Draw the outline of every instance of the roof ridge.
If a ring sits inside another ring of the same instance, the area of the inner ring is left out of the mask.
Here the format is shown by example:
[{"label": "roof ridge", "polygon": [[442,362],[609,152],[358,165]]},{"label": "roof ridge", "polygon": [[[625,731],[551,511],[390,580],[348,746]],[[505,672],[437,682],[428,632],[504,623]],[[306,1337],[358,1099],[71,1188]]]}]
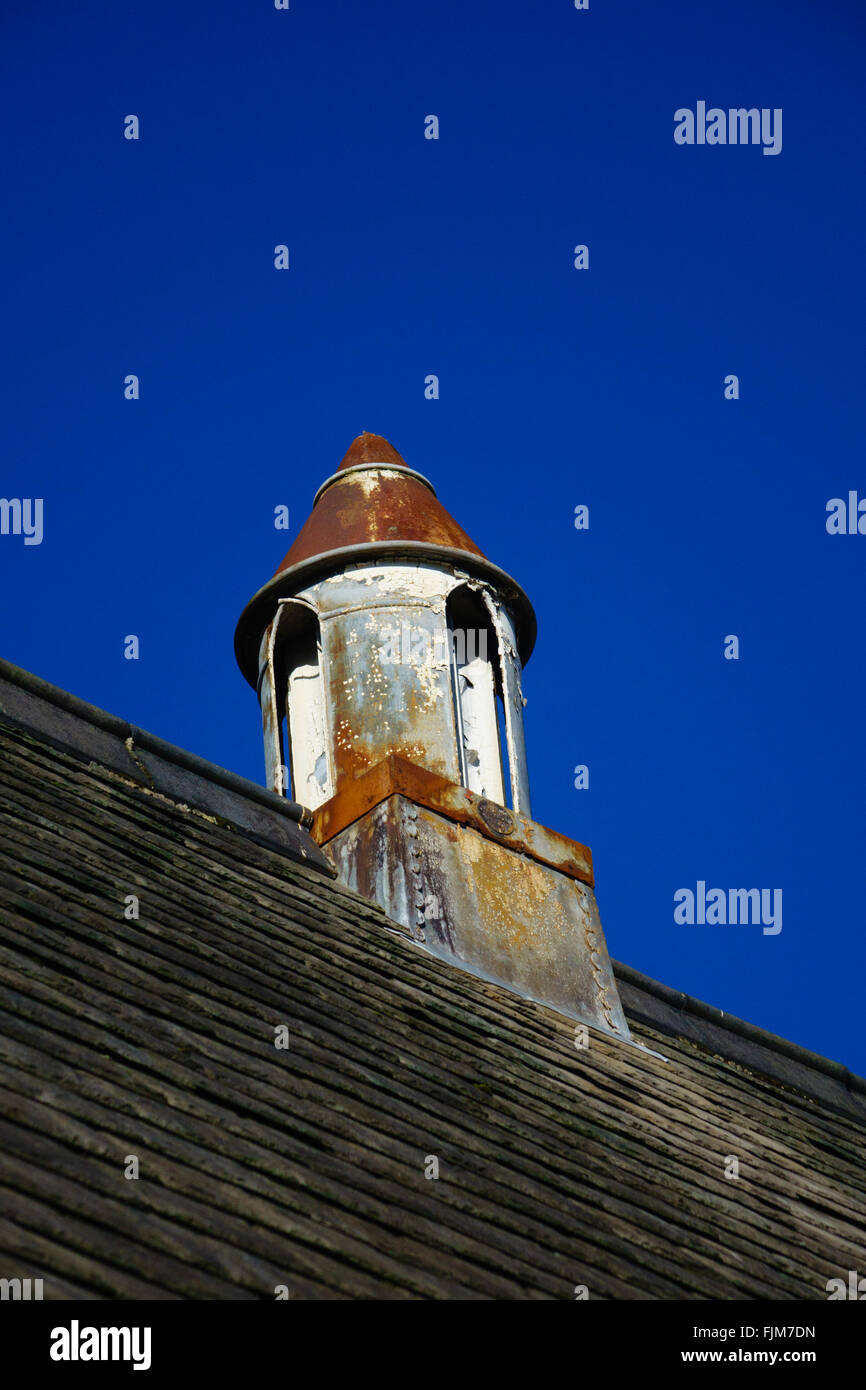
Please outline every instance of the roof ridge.
[{"label": "roof ridge", "polygon": [[224,818],[241,831],[335,878],[336,872],[329,859],[314,842],[306,827],[312,824],[312,813],[306,808],[219,766],[176,746],[53,685],[0,658],[0,715],[96,764],[114,770],[147,789],[165,793],[173,800]]}]

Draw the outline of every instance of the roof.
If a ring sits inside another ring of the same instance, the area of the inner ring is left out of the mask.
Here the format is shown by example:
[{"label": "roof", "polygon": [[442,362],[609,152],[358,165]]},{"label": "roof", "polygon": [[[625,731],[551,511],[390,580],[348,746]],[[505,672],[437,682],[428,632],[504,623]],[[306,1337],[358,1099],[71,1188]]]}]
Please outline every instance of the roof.
[{"label": "roof", "polygon": [[[640,1049],[592,1032],[588,1049],[576,1050],[574,1021],[437,959],[309,856],[305,827],[267,805],[267,793],[168,746],[136,731],[127,745],[106,715],[5,664],[0,667],[0,873],[4,890],[0,929],[0,1276],[43,1277],[46,1298],[271,1298],[282,1283],[298,1298],[570,1298],[581,1283],[593,1298],[825,1299],[825,1281],[861,1263],[866,1209],[862,1164],[866,1084],[840,1067],[616,966],[624,1005]],[[724,1179],[726,1156],[739,1156],[740,1179]],[[140,899],[139,921],[123,916],[129,894]],[[117,740],[130,752],[130,766],[115,767]],[[123,1178],[131,1154],[139,1159],[139,1179]],[[290,1030],[287,1050],[273,1045],[280,1024]],[[432,1155],[439,1160],[439,1179],[424,1177]]]}]

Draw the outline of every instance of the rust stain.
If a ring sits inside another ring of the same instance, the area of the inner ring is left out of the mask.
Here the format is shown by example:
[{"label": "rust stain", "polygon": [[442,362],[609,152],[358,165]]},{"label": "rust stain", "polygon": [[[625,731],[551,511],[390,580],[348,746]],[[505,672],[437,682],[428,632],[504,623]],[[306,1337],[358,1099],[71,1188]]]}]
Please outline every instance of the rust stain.
[{"label": "rust stain", "polygon": [[488,560],[479,547],[437,499],[431,483],[408,466],[395,448],[380,436],[364,433],[353,442],[335,473],[325,480],[317,493],[311,514],[270,580],[250,600],[239,619],[235,636],[236,658],[247,680],[255,687],[258,674],[256,662],[261,635],[274,613],[280,600],[303,590],[311,582],[365,558],[401,556],[439,565],[444,561],[455,573],[470,574],[496,587],[516,626],[521,660],[524,666],[532,651],[536,634],[535,616],[526,594],[515,581]]},{"label": "rust stain", "polygon": [[[543,1002],[612,1035],[628,1039],[629,1029],[618,998],[593,892],[589,886],[481,831],[482,823],[458,822],[440,807],[427,807],[397,791],[393,791],[333,838],[328,846],[341,874],[351,887],[381,904],[391,919],[404,925],[426,949],[531,999]],[[421,769],[382,766],[363,779],[367,788],[353,787],[358,806],[371,803],[403,776],[418,776],[432,798],[443,781]]]},{"label": "rust stain", "polygon": [[405,758],[392,754],[338,787],[337,794],[315,811],[312,833],[318,844],[323,845],[395,793],[404,796],[414,803],[435,811],[457,825],[471,826],[486,838],[591,886],[594,882],[591,852],[589,848],[557,832],[530,821],[503,807],[496,807],[499,817],[490,813],[494,803]]},{"label": "rust stain", "polygon": [[382,436],[363,431],[351,444],[339,466],[340,470],[370,463],[386,463],[407,468],[405,461],[393,445]]},{"label": "rust stain", "polygon": [[412,474],[401,461],[400,465],[388,464],[371,471],[349,472],[334,482],[320,497],[308,519],[277,569],[277,574],[301,562],[335,549],[363,545],[373,542],[401,540],[427,543],[464,551],[485,559],[482,552],[421,480]]}]

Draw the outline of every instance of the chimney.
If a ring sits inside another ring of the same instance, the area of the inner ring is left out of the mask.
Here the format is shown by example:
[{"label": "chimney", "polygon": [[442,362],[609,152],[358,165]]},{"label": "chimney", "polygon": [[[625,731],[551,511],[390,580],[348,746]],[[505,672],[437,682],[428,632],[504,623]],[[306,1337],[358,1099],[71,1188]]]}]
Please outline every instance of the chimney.
[{"label": "chimney", "polygon": [[240,618],[234,643],[240,668],[261,699],[268,785],[314,811],[314,837],[329,851],[343,881],[411,929],[418,944],[448,960],[617,1037],[629,1039],[595,901],[591,852],[586,847],[532,821],[523,720],[522,671],[534,645],[537,621],[521,586],[486,558],[438,500],[431,482],[409,467],[387,440],[365,432],[354,441],[336,472],[321,484],[311,514],[272,579],[252,598]]}]

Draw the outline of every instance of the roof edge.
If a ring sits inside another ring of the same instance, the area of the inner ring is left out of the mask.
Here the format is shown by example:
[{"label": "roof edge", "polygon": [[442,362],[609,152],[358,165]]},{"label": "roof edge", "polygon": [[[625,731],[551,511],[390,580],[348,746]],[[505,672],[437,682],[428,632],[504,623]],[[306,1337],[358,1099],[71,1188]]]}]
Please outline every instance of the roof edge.
[{"label": "roof edge", "polygon": [[[333,877],[336,871],[304,827],[313,817],[306,808],[277,796],[268,789],[159,738],[0,658],[0,713],[10,721],[153,790],[224,817],[244,832]],[[856,1118],[866,1121],[866,1079],[834,1061],[655,980],[623,962],[611,960],[627,1017],[668,1035],[686,1038]]]},{"label": "roof edge", "polygon": [[671,1036],[684,1037],[722,1054],[729,1060],[738,1062],[862,1120],[866,1120],[866,1079],[843,1065],[682,992],[665,985],[622,962],[612,960],[614,974],[620,987],[624,1011],[630,1020],[647,1025]]},{"label": "roof edge", "polygon": [[298,804],[131,724],[0,658],[0,714],[11,722],[65,748],[81,758],[114,771],[148,789],[228,821],[241,831],[333,877],[336,870],[305,828],[312,824],[312,811]]}]

